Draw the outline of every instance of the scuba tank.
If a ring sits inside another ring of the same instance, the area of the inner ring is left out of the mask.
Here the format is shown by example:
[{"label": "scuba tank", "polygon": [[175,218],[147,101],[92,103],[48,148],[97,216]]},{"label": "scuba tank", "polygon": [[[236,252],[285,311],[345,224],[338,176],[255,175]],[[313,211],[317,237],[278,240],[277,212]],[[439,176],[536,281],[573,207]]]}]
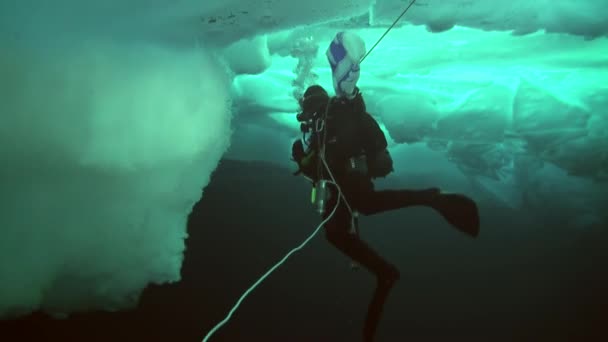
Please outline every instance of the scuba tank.
[{"label": "scuba tank", "polygon": [[329,194],[328,181],[324,179],[319,179],[316,183],[312,190],[312,196],[311,200],[317,211],[320,215],[324,214],[326,209],[326,205],[329,198]]}]

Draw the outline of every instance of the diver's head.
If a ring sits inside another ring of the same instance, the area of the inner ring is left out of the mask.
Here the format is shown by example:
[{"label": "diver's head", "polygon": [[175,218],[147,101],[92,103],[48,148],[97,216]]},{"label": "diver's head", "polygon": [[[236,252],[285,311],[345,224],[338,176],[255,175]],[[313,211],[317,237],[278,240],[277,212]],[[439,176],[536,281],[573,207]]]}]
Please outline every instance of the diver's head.
[{"label": "diver's head", "polygon": [[298,121],[305,121],[311,119],[314,115],[314,114],[323,110],[329,100],[329,96],[325,89],[319,85],[313,85],[308,87],[299,101],[301,112],[297,116]]}]

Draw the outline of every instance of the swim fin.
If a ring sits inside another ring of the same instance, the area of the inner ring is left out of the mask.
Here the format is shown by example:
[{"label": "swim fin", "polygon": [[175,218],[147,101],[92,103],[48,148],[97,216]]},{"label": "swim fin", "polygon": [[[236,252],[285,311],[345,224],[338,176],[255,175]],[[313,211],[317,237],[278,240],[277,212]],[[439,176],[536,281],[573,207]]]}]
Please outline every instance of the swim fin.
[{"label": "swim fin", "polygon": [[451,193],[441,193],[431,201],[431,207],[438,211],[448,222],[459,230],[473,237],[477,237],[480,229],[480,221],[478,209],[476,202],[464,195]]}]

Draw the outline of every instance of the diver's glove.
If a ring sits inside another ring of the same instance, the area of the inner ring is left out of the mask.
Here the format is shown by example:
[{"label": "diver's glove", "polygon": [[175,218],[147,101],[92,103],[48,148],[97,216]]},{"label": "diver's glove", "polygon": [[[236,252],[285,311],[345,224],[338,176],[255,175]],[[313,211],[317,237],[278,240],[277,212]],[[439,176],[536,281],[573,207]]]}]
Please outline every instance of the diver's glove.
[{"label": "diver's glove", "polygon": [[293,143],[292,148],[292,160],[299,164],[304,156],[305,156],[305,153],[302,141],[298,139]]},{"label": "diver's glove", "polygon": [[326,52],[326,56],[332,70],[332,76],[334,88],[337,97],[345,97],[352,100],[356,95],[355,90],[360,74],[360,62],[366,54],[366,48],[363,39],[358,35],[353,32],[348,31],[344,32],[338,32],[330,44]]},{"label": "diver's glove", "polygon": [[298,169],[294,174],[294,175],[298,175],[302,172],[302,168],[301,163],[305,155],[305,153],[302,141],[299,139],[292,144],[292,160],[296,162],[298,165]]},{"label": "diver's glove", "polygon": [[316,154],[314,150],[307,153],[304,149],[303,144],[301,140],[298,140],[293,143],[292,148],[292,160],[296,162],[299,168],[293,175],[298,175],[303,172],[308,178],[313,178],[316,163],[315,162],[315,158]]}]

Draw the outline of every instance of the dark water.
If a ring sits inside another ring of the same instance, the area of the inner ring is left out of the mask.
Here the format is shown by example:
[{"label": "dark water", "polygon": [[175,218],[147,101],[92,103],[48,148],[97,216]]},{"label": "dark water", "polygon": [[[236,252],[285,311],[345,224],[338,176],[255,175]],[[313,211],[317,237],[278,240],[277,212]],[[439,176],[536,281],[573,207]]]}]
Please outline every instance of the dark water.
[{"label": "dark water", "polygon": [[[477,240],[470,239],[454,230],[428,209],[416,208],[361,219],[362,235],[401,269],[402,278],[390,296],[379,331],[378,341],[608,341],[608,238],[605,232],[573,232],[554,223],[533,222],[522,213],[482,204],[482,232]],[[0,341],[201,341],[207,332],[225,316],[243,292],[267,270],[308,236],[320,222],[309,204],[309,187],[303,179],[291,176],[290,171],[269,164],[224,161],[205,190],[205,195],[191,215],[185,262],[182,271],[183,281],[174,285],[151,286],[144,292],[139,308],[128,312],[77,314],[66,320],[52,320],[41,313],[18,320],[0,322]],[[209,341],[358,341],[362,319],[374,285],[374,279],[364,271],[350,271],[348,259],[334,251],[320,234],[304,249],[296,254],[248,296],[228,323]]]}]

